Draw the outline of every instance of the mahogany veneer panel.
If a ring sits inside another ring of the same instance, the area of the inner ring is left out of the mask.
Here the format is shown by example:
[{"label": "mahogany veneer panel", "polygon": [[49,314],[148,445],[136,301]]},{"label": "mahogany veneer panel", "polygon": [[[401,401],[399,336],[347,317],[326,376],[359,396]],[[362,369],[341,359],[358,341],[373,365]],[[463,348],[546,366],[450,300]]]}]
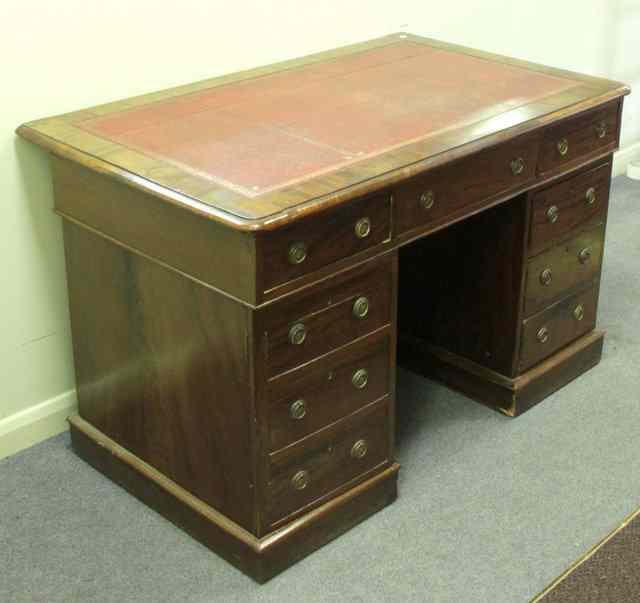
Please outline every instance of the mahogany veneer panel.
[{"label": "mahogany veneer panel", "polygon": [[254,444],[249,365],[246,361],[245,340],[249,326],[249,310],[238,303],[118,246],[72,223],[65,223],[64,228],[72,332],[80,416],[103,433],[181,486],[249,531],[255,530],[254,488]]}]

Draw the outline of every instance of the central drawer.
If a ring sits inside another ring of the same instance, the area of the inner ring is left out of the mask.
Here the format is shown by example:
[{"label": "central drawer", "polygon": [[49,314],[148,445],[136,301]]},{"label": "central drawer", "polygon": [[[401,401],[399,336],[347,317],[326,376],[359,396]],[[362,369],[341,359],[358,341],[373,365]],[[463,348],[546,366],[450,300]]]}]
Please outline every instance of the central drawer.
[{"label": "central drawer", "polygon": [[330,278],[320,284],[270,305],[260,312],[265,330],[267,354],[267,375],[272,377],[302,365],[372,332],[390,323],[393,288],[393,272],[397,256],[394,252],[361,264],[353,269]]},{"label": "central drawer", "polygon": [[319,504],[325,499],[334,494],[335,490],[358,478],[364,478],[366,474],[388,461],[390,440],[388,399],[384,398],[374,405],[369,406],[297,445],[291,446],[269,456],[269,476],[266,501],[267,521],[270,526],[298,511],[307,510],[311,504]]},{"label": "central drawer", "polygon": [[400,185],[393,191],[396,202],[396,216],[397,232],[402,233],[421,227],[438,224],[462,215],[483,201],[522,186],[535,178],[539,139],[538,134],[521,136],[513,140],[475,154],[445,166],[436,168],[407,182]]}]

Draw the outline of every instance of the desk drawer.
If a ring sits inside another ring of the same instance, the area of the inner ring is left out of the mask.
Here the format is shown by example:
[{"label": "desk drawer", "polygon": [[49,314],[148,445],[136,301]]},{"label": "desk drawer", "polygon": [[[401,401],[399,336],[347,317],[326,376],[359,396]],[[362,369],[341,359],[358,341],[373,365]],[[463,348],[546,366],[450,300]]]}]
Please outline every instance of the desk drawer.
[{"label": "desk drawer", "polygon": [[542,173],[553,170],[569,162],[574,161],[605,148],[618,140],[618,116],[619,102],[593,110],[550,127],[545,131],[540,151],[540,157],[538,171]]},{"label": "desk drawer", "polygon": [[357,200],[344,207],[327,211],[319,216],[301,220],[289,227],[260,235],[259,244],[259,253],[262,257],[265,291],[319,269],[327,265],[390,240],[391,201],[389,192]]},{"label": "desk drawer", "polygon": [[610,184],[611,164],[606,164],[578,175],[537,193],[533,198],[529,250],[530,254],[535,254],[556,241],[571,233],[574,229],[589,223],[597,223],[603,221],[608,204]]},{"label": "desk drawer", "polygon": [[591,331],[595,327],[598,296],[598,286],[592,288],[558,302],[543,312],[523,322],[520,359],[520,369],[524,371],[560,349],[579,337]]},{"label": "desk drawer", "polygon": [[268,425],[270,450],[277,450],[327,426],[389,393],[390,382],[388,333],[382,332],[311,364],[270,382],[268,386]]},{"label": "desk drawer", "polygon": [[525,301],[525,315],[530,315],[543,309],[554,300],[570,293],[577,287],[594,279],[599,275],[601,266],[604,241],[604,224],[594,229],[588,230],[566,242],[556,246],[530,260],[527,267]]},{"label": "desk drawer", "polygon": [[395,191],[397,228],[399,234],[424,225],[441,223],[462,214],[465,210],[482,201],[520,186],[534,178],[538,151],[538,136],[527,135],[478,153],[449,165],[437,168],[406,183],[399,185]]},{"label": "desk drawer", "polygon": [[393,282],[393,269],[397,254],[393,253],[367,262],[345,273],[337,275],[310,289],[270,305],[262,315],[267,337],[267,374],[271,377],[302,365],[310,361],[390,323]]},{"label": "desk drawer", "polygon": [[270,525],[314,503],[318,504],[333,491],[388,461],[389,455],[389,431],[388,400],[385,398],[375,405],[366,408],[304,442],[270,455],[269,480],[267,488],[267,520]]}]

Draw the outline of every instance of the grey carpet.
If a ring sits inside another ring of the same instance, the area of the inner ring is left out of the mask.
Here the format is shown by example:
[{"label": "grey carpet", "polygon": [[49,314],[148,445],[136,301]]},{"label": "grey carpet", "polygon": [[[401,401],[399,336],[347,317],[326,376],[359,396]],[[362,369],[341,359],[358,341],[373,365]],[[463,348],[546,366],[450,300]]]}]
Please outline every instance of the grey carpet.
[{"label": "grey carpet", "polygon": [[0,462],[0,602],[102,601],[361,601],[524,602],[533,597],[640,505],[640,206],[640,184],[621,177],[614,181],[598,325],[608,331],[603,363],[518,419],[511,420],[412,374],[399,374],[397,457],[402,466],[397,502],[263,586],[258,586],[72,455],[67,435],[59,436]]}]

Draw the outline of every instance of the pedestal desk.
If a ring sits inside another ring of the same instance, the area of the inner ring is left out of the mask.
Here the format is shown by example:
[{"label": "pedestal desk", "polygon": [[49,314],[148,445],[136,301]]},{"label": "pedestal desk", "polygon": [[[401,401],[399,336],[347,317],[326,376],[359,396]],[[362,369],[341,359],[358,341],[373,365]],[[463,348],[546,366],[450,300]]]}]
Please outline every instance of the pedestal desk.
[{"label": "pedestal desk", "polygon": [[253,578],[262,582],[394,500],[398,465],[393,461],[395,361],[514,417],[599,362],[603,335],[595,326],[613,152],[618,146],[624,85],[463,48],[407,34],[395,34],[378,40],[26,124],[17,133],[51,152],[56,211],[62,216],[80,414],[70,418],[73,446],[80,456]]}]

